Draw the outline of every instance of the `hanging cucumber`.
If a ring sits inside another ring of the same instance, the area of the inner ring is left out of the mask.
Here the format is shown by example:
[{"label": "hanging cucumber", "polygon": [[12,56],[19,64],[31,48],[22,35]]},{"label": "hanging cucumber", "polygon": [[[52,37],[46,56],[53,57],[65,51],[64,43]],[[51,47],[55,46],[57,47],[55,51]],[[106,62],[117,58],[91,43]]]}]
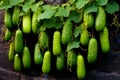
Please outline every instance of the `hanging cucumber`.
[{"label": "hanging cucumber", "polygon": [[32,24],[31,17],[31,12],[29,11],[23,15],[22,25],[22,29],[25,34],[30,34],[31,30],[31,22]]}]

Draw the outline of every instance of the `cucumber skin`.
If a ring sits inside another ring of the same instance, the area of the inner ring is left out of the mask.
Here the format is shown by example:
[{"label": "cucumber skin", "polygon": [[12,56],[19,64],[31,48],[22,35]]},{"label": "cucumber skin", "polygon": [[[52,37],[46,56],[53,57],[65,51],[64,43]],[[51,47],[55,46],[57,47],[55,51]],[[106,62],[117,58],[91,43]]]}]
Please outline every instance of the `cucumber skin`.
[{"label": "cucumber skin", "polygon": [[22,68],[21,64],[21,60],[19,54],[15,54],[14,61],[14,70],[17,72],[21,71],[21,66]]},{"label": "cucumber skin", "polygon": [[110,50],[110,46],[109,35],[108,28],[106,26],[103,31],[104,32],[100,32],[100,39],[101,49],[103,53],[108,53]]},{"label": "cucumber skin", "polygon": [[51,68],[51,52],[50,51],[46,51],[44,55],[42,67],[42,72],[46,74],[48,74],[50,72]]},{"label": "cucumber skin", "polygon": [[99,32],[103,31],[106,25],[106,14],[104,8],[100,7],[98,7],[98,11],[95,22],[95,28],[97,32]]},{"label": "cucumber skin", "polygon": [[88,45],[88,56],[87,57],[88,63],[94,63],[95,62],[97,58],[98,46],[97,40],[95,38],[91,38]]},{"label": "cucumber skin", "polygon": [[78,54],[77,59],[77,75],[78,79],[83,80],[85,78],[86,74],[85,63],[84,59],[82,55]]},{"label": "cucumber skin", "polygon": [[28,12],[27,13],[23,15],[22,26],[22,31],[26,34],[30,34],[31,32],[32,23],[31,18],[31,12],[30,11]]},{"label": "cucumber skin", "polygon": [[16,32],[15,37],[15,52],[18,53],[22,53],[24,47],[23,42],[23,34],[21,30],[19,28]]},{"label": "cucumber skin", "polygon": [[67,44],[69,43],[72,38],[72,26],[73,26],[72,22],[68,19],[68,21],[67,19],[63,27],[62,32],[62,44],[66,45]]},{"label": "cucumber skin", "polygon": [[23,66],[25,69],[29,69],[31,66],[31,57],[29,48],[26,46],[25,46],[23,50],[22,58]]},{"label": "cucumber skin", "polygon": [[34,61],[36,65],[38,65],[42,64],[43,58],[43,57],[40,50],[39,43],[36,43],[34,51]]},{"label": "cucumber skin", "polygon": [[55,56],[60,55],[61,51],[61,36],[59,31],[55,31],[53,37],[53,53]]},{"label": "cucumber skin", "polygon": [[13,30],[13,26],[12,17],[12,10],[11,9],[13,8],[8,8],[10,9],[5,10],[4,21],[5,25],[9,30]]}]

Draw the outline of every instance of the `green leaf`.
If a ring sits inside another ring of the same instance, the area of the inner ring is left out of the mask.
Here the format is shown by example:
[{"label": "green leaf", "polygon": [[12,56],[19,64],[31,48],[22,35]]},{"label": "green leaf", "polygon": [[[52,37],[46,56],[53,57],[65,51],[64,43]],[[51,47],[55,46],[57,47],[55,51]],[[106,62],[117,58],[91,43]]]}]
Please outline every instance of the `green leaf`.
[{"label": "green leaf", "polygon": [[80,9],[84,7],[90,0],[77,0],[75,4],[76,6],[76,8]]},{"label": "green leaf", "polygon": [[62,21],[60,21],[60,19],[56,17],[53,17],[49,19],[45,19],[44,21],[44,25],[48,28],[54,28],[58,29],[62,27]]},{"label": "green leaf", "polygon": [[24,2],[24,0],[10,0],[10,5],[16,5],[22,2]]},{"label": "green leaf", "polygon": [[93,12],[97,12],[97,7],[94,3],[93,5],[90,5],[85,8],[84,12],[87,14]]},{"label": "green leaf", "polygon": [[105,10],[108,12],[106,13],[112,14],[116,12],[117,11],[119,11],[119,4],[114,1],[112,2],[107,4],[105,8]]},{"label": "green leaf", "polygon": [[78,27],[76,27],[73,33],[75,38],[77,38],[82,31],[82,27],[80,26]]},{"label": "green leaf", "polygon": [[79,13],[76,11],[71,11],[70,16],[69,15],[70,20],[75,21],[73,22],[77,23],[81,21],[81,18],[80,13]]},{"label": "green leaf", "polygon": [[108,0],[96,0],[97,3],[95,4],[102,6],[106,5],[108,2]]},{"label": "green leaf", "polygon": [[5,0],[1,0],[3,1],[0,1],[0,10],[9,8],[13,7],[9,4],[9,2]]},{"label": "green leaf", "polygon": [[65,7],[59,7],[57,12],[56,12],[55,16],[64,17],[68,17],[70,13],[71,7],[69,6]]},{"label": "green leaf", "polygon": [[42,19],[49,19],[55,14],[56,10],[55,8],[50,5],[46,5],[42,7],[43,13],[40,13],[42,14],[38,16],[37,20],[40,21]]},{"label": "green leaf", "polygon": [[67,48],[67,52],[74,48],[79,48],[80,46],[79,45],[79,41],[75,40],[73,41],[68,43]]},{"label": "green leaf", "polygon": [[30,0],[26,2],[25,3],[22,7],[24,12],[28,12],[30,8],[31,9],[33,6],[33,4],[31,4],[35,2],[35,0]]}]

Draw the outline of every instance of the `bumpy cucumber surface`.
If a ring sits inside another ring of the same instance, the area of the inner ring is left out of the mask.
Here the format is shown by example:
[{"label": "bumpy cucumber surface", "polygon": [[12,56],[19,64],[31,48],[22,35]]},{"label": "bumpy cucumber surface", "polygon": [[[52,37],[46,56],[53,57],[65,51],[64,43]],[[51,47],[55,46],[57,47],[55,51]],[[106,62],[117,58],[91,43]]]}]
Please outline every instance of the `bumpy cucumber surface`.
[{"label": "bumpy cucumber surface", "polygon": [[51,52],[50,51],[46,51],[44,54],[43,62],[42,67],[42,72],[46,74],[48,74],[50,72],[51,68]]},{"label": "bumpy cucumber surface", "polygon": [[43,55],[42,55],[40,50],[39,43],[36,43],[34,50],[34,61],[36,65],[38,65],[42,64],[43,59]]},{"label": "bumpy cucumber surface", "polygon": [[61,51],[61,37],[60,39],[61,36],[59,31],[55,31],[53,35],[53,54],[56,55],[60,55]]},{"label": "bumpy cucumber surface", "polygon": [[23,66],[23,67],[27,69],[31,67],[31,57],[29,48],[26,46],[25,46],[23,50],[22,58]]},{"label": "bumpy cucumber surface", "polygon": [[66,20],[62,30],[62,43],[64,44],[68,44],[72,37],[72,27],[73,27],[72,23],[69,19],[67,20]]},{"label": "bumpy cucumber surface", "polygon": [[23,49],[23,45],[24,47],[23,42],[23,34],[21,30],[19,29],[18,29],[15,34],[15,52],[20,53],[22,53]]},{"label": "bumpy cucumber surface", "polygon": [[88,45],[88,53],[87,57],[88,63],[94,63],[95,62],[97,58],[98,46],[97,40],[95,38],[91,38]]},{"label": "bumpy cucumber surface", "polygon": [[12,17],[12,8],[9,8],[5,10],[4,21],[5,25],[9,30],[13,30],[13,26]]},{"label": "bumpy cucumber surface", "polygon": [[77,75],[78,79],[83,80],[85,78],[86,74],[85,64],[84,57],[82,55],[78,54],[77,59]]},{"label": "bumpy cucumber surface", "polygon": [[14,59],[15,54],[14,47],[14,41],[10,43],[10,45],[8,53],[8,59],[11,61],[15,60]]},{"label": "bumpy cucumber surface", "polygon": [[108,53],[110,50],[110,46],[109,35],[108,28],[106,26],[103,31],[104,32],[100,32],[100,39],[101,49],[103,53]]},{"label": "bumpy cucumber surface", "polygon": [[18,6],[14,6],[13,11],[12,19],[13,23],[14,26],[18,26],[20,18],[20,7]]},{"label": "bumpy cucumber surface", "polygon": [[22,25],[22,29],[24,33],[29,34],[31,31],[32,22],[31,19],[31,12],[30,11],[28,12],[27,13],[23,15]]},{"label": "bumpy cucumber surface", "polygon": [[63,52],[61,52],[61,53],[58,57],[57,55],[56,66],[57,70],[60,71],[64,69],[65,65],[65,56]]},{"label": "bumpy cucumber surface", "polygon": [[98,11],[96,17],[95,23],[95,27],[96,31],[100,32],[103,31],[106,25],[106,15],[105,11],[103,7],[98,7]]},{"label": "bumpy cucumber surface", "polygon": [[5,41],[9,41],[12,37],[12,32],[8,29],[7,28],[5,32],[4,39]]},{"label": "bumpy cucumber surface", "polygon": [[18,72],[21,71],[22,63],[21,65],[21,60],[19,54],[15,54],[14,61],[14,70]]},{"label": "bumpy cucumber surface", "polygon": [[81,34],[80,39],[80,43],[84,46],[88,45],[89,39],[89,34],[87,30],[83,30],[83,32]]}]

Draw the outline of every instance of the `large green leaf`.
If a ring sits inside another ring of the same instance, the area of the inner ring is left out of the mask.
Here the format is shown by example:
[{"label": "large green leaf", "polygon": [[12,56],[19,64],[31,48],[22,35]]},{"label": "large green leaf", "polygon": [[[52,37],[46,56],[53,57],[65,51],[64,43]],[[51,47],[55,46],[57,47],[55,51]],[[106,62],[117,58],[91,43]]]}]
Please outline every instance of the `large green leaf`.
[{"label": "large green leaf", "polygon": [[80,13],[79,13],[76,11],[71,11],[70,16],[69,15],[70,20],[75,21],[73,22],[77,23],[81,21],[81,18]]},{"label": "large green leaf", "polygon": [[102,6],[106,5],[108,2],[108,0],[96,0],[97,3],[95,4]]},{"label": "large green leaf", "polygon": [[1,0],[3,1],[0,1],[0,10],[5,9],[12,7],[9,3],[9,2],[5,0]]},{"label": "large green leaf", "polygon": [[107,12],[107,13],[112,14],[116,12],[117,11],[119,11],[119,4],[114,1],[112,2],[107,4],[105,8]]},{"label": "large green leaf", "polygon": [[55,8],[50,5],[46,5],[42,7],[42,11],[43,10],[41,14],[41,15],[38,16],[37,20],[40,21],[42,19],[49,19],[55,14],[56,10],[57,9],[53,9]]},{"label": "large green leaf", "polygon": [[58,29],[62,27],[62,21],[60,21],[60,19],[56,17],[53,17],[49,19],[45,19],[44,21],[44,25],[48,28],[54,28]]},{"label": "large green leaf", "polygon": [[24,2],[24,0],[9,0],[11,6],[12,5],[16,5],[22,2]]},{"label": "large green leaf", "polygon": [[76,6],[76,8],[80,9],[84,7],[90,0],[77,0],[75,4]]},{"label": "large green leaf", "polygon": [[31,4],[35,2],[35,0],[29,0],[26,2],[25,3],[22,7],[24,12],[28,12],[30,8],[31,9],[33,6],[33,4]]},{"label": "large green leaf", "polygon": [[76,27],[75,28],[75,29],[73,33],[75,38],[77,38],[82,31],[82,27],[80,26]]},{"label": "large green leaf", "polygon": [[85,13],[87,14],[93,12],[97,12],[97,6],[94,4],[87,6],[84,10]]},{"label": "large green leaf", "polygon": [[79,45],[79,41],[75,40],[73,41],[68,43],[67,48],[67,52],[71,50],[72,49],[81,47]]},{"label": "large green leaf", "polygon": [[69,6],[65,7],[59,7],[58,11],[56,12],[55,16],[66,17],[68,17],[70,13],[71,7]]}]

